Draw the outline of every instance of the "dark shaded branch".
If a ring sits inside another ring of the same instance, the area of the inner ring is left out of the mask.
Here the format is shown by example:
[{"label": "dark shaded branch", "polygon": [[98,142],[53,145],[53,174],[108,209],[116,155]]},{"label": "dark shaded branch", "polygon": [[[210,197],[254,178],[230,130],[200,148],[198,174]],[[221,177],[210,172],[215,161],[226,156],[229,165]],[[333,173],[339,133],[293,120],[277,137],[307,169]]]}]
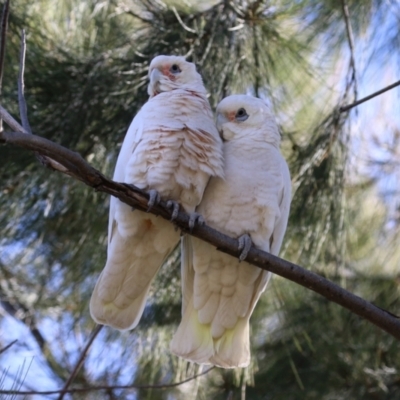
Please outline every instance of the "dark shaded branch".
[{"label": "dark shaded branch", "polygon": [[0,394],[23,395],[36,395],[34,394],[47,395],[64,393],[82,393],[86,392],[103,390],[108,391],[118,389],[165,389],[177,387],[198,378],[199,377],[205,375],[216,367],[214,366],[202,372],[179,382],[168,384],[144,385],[133,385],[97,386],[88,387],[80,388],[74,388],[66,390],[42,391],[29,391],[7,390],[0,390]]},{"label": "dark shaded branch", "polygon": [[377,96],[396,87],[400,85],[400,80],[390,85],[359,100],[354,102],[351,104],[341,107],[340,107],[339,111],[342,112],[348,111],[348,110]]},{"label": "dark shaded branch", "polygon": [[33,310],[30,309],[23,304],[13,299],[9,301],[0,289],[1,305],[8,314],[14,318],[20,321],[29,329],[30,333],[36,342],[48,366],[55,375],[61,379],[65,379],[64,369],[59,365],[51,351],[50,347],[41,332],[37,326],[36,319]]},{"label": "dark shaded branch", "polygon": [[63,399],[65,394],[68,393],[68,388],[78,373],[83,364],[85,358],[88,351],[90,347],[102,328],[103,328],[103,325],[96,325],[88,341],[88,342],[82,351],[80,356],[72,371],[61,392],[59,398],[58,396],[58,400],[62,400]]},{"label": "dark shaded branch", "polygon": [[[247,257],[246,261],[262,269],[270,271],[309,289],[344,307],[374,324],[400,340],[400,319],[392,314],[347,291],[334,283],[317,274],[307,270],[297,265],[252,247]],[[147,193],[131,185],[112,181],[88,164],[80,155],[46,139],[35,135],[28,135],[16,132],[0,132],[0,139],[8,143],[41,153],[52,158],[69,170],[69,174],[89,186],[118,198],[123,202],[142,211],[146,211],[149,197]],[[174,222],[183,232],[188,233],[205,241],[215,246],[220,250],[234,257],[239,258],[238,241],[219,232],[207,226],[196,226],[191,232],[189,226],[189,215],[183,212],[179,212],[178,216]],[[163,201],[151,210],[153,214],[158,215],[165,219],[170,220],[172,212],[167,206],[167,202]],[[0,117],[3,109],[0,106]]]},{"label": "dark shaded branch", "polygon": [[9,301],[4,299],[1,300],[1,304],[5,311],[11,316],[20,321],[29,329],[31,334],[35,340],[42,352],[45,347],[46,342],[43,336],[37,327],[35,318],[32,311],[22,304],[15,301]]},{"label": "dark shaded branch", "polygon": [[17,339],[16,339],[10,343],[3,348],[0,349],[0,354],[1,354],[7,350],[12,346],[19,340]]},{"label": "dark shaded branch", "polygon": [[9,114],[7,110],[5,110],[0,104],[0,114],[2,120],[3,118],[4,122],[6,122],[9,127],[18,132],[28,134],[28,132]]}]

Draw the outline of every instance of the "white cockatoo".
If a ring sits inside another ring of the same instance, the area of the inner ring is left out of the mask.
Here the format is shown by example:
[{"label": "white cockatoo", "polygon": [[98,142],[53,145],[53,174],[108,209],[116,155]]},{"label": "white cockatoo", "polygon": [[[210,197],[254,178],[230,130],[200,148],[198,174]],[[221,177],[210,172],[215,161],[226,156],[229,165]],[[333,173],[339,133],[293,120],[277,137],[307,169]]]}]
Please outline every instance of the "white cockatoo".
[{"label": "white cockatoo", "polygon": [[[200,202],[210,176],[223,176],[222,142],[215,124],[202,79],[194,64],[186,61],[183,57],[171,56],[158,56],[152,60],[149,69],[149,99],[132,121],[125,138],[118,158],[113,180],[132,184],[151,193],[151,205],[157,199],[172,200],[175,213],[179,203],[187,213],[193,213]],[[136,211],[116,198],[111,197],[109,220],[107,262],[98,280],[90,301],[90,311],[94,321],[122,330],[132,329],[137,325],[143,312],[151,282],[166,258],[179,242],[180,235],[171,223],[152,214]]]},{"label": "white cockatoo", "polygon": [[[247,95],[232,95],[221,101],[217,108],[217,126],[224,141],[225,179],[215,177],[210,180],[197,211],[204,217],[206,224],[234,238],[239,238],[239,248],[245,248],[244,258],[252,241],[256,248],[278,255],[287,225],[291,199],[291,181],[288,167],[279,150],[280,136],[273,114],[264,101]],[[197,238],[186,236],[182,238],[182,285],[183,291],[182,320],[171,343],[171,352],[184,358],[202,364],[212,364],[225,368],[246,367],[250,360],[249,319],[260,296],[267,286],[270,273],[219,251],[213,246]]]}]

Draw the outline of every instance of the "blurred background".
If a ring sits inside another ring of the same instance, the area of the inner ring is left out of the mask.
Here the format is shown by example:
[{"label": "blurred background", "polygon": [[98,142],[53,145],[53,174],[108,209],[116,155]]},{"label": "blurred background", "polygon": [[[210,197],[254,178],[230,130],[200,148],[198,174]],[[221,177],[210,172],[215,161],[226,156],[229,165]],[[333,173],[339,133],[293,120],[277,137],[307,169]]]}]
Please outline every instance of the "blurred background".
[{"label": "blurred background", "polygon": [[[400,122],[399,91],[398,87],[343,114],[338,109],[400,79],[400,3],[395,0],[225,0],[217,2],[138,0],[11,0],[3,86],[2,105],[17,117],[17,79],[21,28],[27,29],[27,48],[25,82],[28,113],[33,132],[79,152],[87,161],[111,178],[120,146],[132,118],[146,100],[148,62],[158,54],[184,55],[197,64],[209,93],[212,107],[228,94],[247,93],[267,99],[275,111],[282,135],[282,150],[291,168],[293,197],[289,226],[280,256],[320,274],[382,308],[399,315],[400,253]],[[109,197],[70,178],[42,167],[31,152],[2,144],[0,158],[0,349],[17,339],[12,347],[0,354],[0,389],[45,390],[62,388],[94,328],[88,309],[90,294],[105,262]],[[279,400],[400,399],[400,345],[394,338],[346,310],[299,286],[275,275],[251,318],[252,363],[248,368],[233,370],[214,369],[198,379],[171,389],[112,390],[66,395],[65,399],[254,399]],[[178,382],[201,371],[200,367],[172,356],[167,347],[180,319],[180,289],[179,254],[177,249],[159,273],[140,324],[134,331],[121,333],[106,327],[98,335],[73,385],[78,388],[96,385],[160,384]],[[26,399],[55,399],[59,396],[31,395]],[[0,395],[1,400],[19,397]]]}]

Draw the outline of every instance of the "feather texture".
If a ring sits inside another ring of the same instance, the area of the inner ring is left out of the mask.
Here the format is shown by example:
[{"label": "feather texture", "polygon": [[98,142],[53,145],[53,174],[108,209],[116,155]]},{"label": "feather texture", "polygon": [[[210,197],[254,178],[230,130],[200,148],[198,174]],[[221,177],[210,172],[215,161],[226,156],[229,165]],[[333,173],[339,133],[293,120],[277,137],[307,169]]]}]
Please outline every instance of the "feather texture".
[{"label": "feather texture", "polygon": [[[224,99],[217,108],[219,126],[224,139],[225,179],[217,177],[211,178],[197,211],[202,214],[208,225],[232,237],[239,237],[244,234],[249,234],[255,246],[278,255],[286,228],[291,200],[291,183],[288,167],[279,151],[279,133],[272,114],[266,104],[258,99],[243,95],[235,95]],[[184,307],[182,320],[171,343],[172,352],[189,360],[199,363],[213,364],[225,368],[246,367],[250,360],[249,319],[260,296],[267,286],[270,273],[218,251],[215,247],[196,238],[186,238],[182,243],[182,274],[185,278],[183,288]],[[247,117],[243,122],[237,118],[241,109],[246,111]]]},{"label": "feather texture", "polygon": [[[119,154],[114,175],[114,180],[131,184],[145,190],[155,189],[164,200],[170,199],[179,202],[187,212],[193,212],[201,200],[204,189],[210,176],[223,176],[222,145],[218,132],[214,124],[211,111],[200,75],[196,71],[194,65],[185,61],[182,57],[166,56],[158,56],[151,63],[149,72],[150,78],[149,90],[150,98],[131,123]],[[146,298],[152,281],[163,262],[179,241],[179,235],[171,223],[147,213],[132,210],[116,198],[111,197],[110,206],[108,246],[106,265],[98,280],[91,298],[90,307],[91,314],[96,322],[112,326],[122,330],[134,328],[138,323],[145,307]],[[171,73],[173,64],[179,67],[179,74]]]}]

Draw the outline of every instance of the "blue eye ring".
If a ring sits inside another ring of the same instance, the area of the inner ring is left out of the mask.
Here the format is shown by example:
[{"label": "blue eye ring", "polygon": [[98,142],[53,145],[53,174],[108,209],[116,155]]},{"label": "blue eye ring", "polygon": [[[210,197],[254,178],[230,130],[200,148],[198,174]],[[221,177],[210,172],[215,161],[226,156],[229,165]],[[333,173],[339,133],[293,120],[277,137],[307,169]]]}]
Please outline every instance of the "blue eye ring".
[{"label": "blue eye ring", "polygon": [[170,68],[170,72],[173,74],[177,74],[181,72],[181,71],[180,67],[176,64],[172,64],[172,66]]},{"label": "blue eye ring", "polygon": [[235,119],[242,122],[248,119],[249,116],[244,108],[239,108],[235,116]]}]

